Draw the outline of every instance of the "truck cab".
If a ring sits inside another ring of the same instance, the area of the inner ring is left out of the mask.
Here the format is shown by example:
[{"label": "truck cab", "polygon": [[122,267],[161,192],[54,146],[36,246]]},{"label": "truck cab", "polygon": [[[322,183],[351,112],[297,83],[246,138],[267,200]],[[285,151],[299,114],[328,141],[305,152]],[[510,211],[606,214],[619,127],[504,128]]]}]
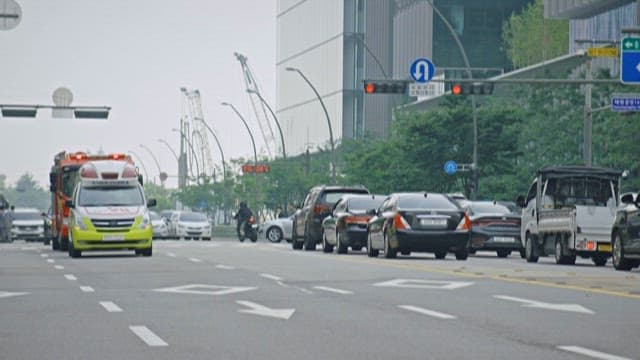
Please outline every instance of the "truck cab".
[{"label": "truck cab", "polygon": [[83,251],[134,250],[137,255],[152,256],[152,227],[148,208],[156,205],[155,199],[146,200],[138,175],[134,166],[128,162],[108,160],[87,162],[79,169],[79,181],[74,189],[72,199],[66,202],[71,209],[69,221],[69,246],[68,250],[71,257],[79,257]]},{"label": "truck cab", "polygon": [[557,264],[574,264],[577,256],[591,258],[597,266],[604,266],[611,255],[611,231],[615,218],[619,194],[621,171],[604,168],[573,166],[559,166],[540,169],[526,196],[518,196],[516,203],[522,207],[521,240],[525,249],[525,256],[528,262],[537,262],[539,256],[554,255]]}]

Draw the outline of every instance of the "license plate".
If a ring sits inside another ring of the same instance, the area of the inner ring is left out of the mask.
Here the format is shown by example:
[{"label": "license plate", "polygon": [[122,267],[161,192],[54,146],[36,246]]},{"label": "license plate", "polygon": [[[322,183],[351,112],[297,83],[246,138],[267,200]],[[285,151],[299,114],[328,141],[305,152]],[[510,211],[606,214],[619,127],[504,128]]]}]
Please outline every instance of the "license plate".
[{"label": "license plate", "polygon": [[493,237],[493,241],[496,242],[503,243],[507,243],[514,242],[515,240],[515,238],[511,237]]},{"label": "license plate", "polygon": [[123,241],[124,239],[124,235],[103,235],[103,241]]},{"label": "license plate", "polygon": [[609,252],[609,254],[612,250],[612,248],[610,244],[598,244],[597,249],[600,252]]},{"label": "license plate", "polygon": [[445,219],[420,219],[420,224],[423,226],[446,226],[447,224],[447,220]]}]

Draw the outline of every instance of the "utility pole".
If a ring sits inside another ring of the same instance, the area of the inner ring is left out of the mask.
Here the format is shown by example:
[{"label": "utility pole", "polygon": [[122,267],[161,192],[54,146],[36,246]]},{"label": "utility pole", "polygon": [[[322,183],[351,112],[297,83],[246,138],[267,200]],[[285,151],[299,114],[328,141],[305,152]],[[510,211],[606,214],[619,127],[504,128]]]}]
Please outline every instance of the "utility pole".
[{"label": "utility pole", "polygon": [[[583,133],[583,155],[585,166],[590,167],[592,166],[592,93],[592,89],[593,85],[590,83],[585,84],[585,106],[584,110]],[[587,62],[586,80],[588,81],[592,79],[592,59],[590,58]]]}]

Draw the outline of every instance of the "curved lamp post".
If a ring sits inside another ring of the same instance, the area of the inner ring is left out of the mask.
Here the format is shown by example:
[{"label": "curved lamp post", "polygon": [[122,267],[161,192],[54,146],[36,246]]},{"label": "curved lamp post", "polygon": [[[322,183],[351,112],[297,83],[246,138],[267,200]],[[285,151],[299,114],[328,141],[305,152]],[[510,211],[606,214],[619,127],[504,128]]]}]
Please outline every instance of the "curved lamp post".
[{"label": "curved lamp post", "polygon": [[159,178],[162,184],[164,183],[162,175],[162,171],[158,160],[157,158],[149,148],[143,144],[139,144],[140,147],[144,149],[150,154],[154,161],[158,169],[159,174]]},{"label": "curved lamp post", "polygon": [[194,119],[202,122],[213,137],[216,143],[221,155],[223,171],[223,181],[226,180],[226,168],[224,154],[220,143],[218,138],[216,134],[212,129],[206,122],[204,119],[195,117]]},{"label": "curved lamp post", "polygon": [[196,183],[199,184],[199,173],[200,175],[199,165],[197,157],[197,153],[194,148],[192,143],[184,133],[180,130],[176,128],[173,128],[172,131],[177,132],[179,132],[182,138],[186,141],[194,155],[194,161],[196,165],[196,172],[197,170],[196,177]]},{"label": "curved lamp post", "polygon": [[283,134],[279,121],[277,117],[272,109],[266,101],[261,95],[260,93],[256,91],[251,89],[247,89],[247,92],[251,94],[255,94],[267,108],[270,112],[278,128],[279,133],[281,138],[281,141],[283,157],[286,161],[286,157],[285,144]]},{"label": "curved lamp post", "polygon": [[128,152],[136,157],[142,168],[145,174],[146,179],[149,179],[148,173],[146,167],[143,162],[141,158],[138,154],[131,150],[128,151]]},{"label": "curved lamp post", "polygon": [[159,142],[165,144],[169,149],[173,155],[176,160],[176,161],[180,161],[179,160],[178,156],[171,146],[167,141],[162,139],[158,139]]},{"label": "curved lamp post", "polygon": [[335,147],[332,128],[328,112],[324,103],[320,95],[314,86],[302,72],[299,68],[287,67],[286,70],[288,71],[297,72],[301,76],[314,92],[320,103],[325,114],[329,130],[331,151],[331,161],[332,181],[335,186],[336,183],[336,176]]}]

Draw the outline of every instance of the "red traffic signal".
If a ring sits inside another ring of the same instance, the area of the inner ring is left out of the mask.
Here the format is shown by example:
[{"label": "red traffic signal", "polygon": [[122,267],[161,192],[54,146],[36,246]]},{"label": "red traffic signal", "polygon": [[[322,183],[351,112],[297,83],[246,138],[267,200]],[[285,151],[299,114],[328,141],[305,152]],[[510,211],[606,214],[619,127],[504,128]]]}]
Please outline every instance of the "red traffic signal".
[{"label": "red traffic signal", "polygon": [[477,82],[451,83],[451,95],[488,95],[492,94],[494,85],[493,82],[480,81],[482,82]]},{"label": "red traffic signal", "polygon": [[400,80],[384,80],[366,81],[365,79],[364,86],[364,90],[365,94],[406,94],[407,82]]}]

